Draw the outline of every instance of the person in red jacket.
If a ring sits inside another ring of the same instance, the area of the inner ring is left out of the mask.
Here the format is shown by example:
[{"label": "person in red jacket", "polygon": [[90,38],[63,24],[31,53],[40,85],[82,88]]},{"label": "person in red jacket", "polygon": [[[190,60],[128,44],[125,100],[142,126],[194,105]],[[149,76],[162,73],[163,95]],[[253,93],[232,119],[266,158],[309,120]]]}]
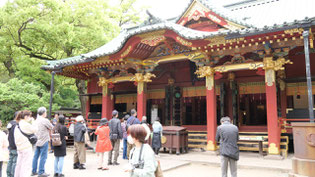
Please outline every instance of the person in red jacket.
[{"label": "person in red jacket", "polygon": [[100,156],[98,167],[99,170],[108,170],[108,169],[105,158],[105,152],[111,151],[112,149],[112,145],[109,136],[110,129],[109,128],[107,125],[108,124],[108,120],[106,118],[102,118],[100,121],[100,126],[96,129],[95,134],[96,135],[98,135],[97,140],[96,148],[95,150],[98,154],[98,156]]}]

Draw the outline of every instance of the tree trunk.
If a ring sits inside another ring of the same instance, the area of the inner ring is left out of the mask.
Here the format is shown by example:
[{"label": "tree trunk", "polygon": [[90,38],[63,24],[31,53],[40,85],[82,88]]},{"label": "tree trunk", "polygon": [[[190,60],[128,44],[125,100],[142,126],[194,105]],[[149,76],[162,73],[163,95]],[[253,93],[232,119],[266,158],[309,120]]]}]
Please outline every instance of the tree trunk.
[{"label": "tree trunk", "polygon": [[9,60],[3,61],[3,63],[5,67],[9,73],[9,75],[12,79],[15,75],[15,70],[13,68],[13,60],[11,57]]},{"label": "tree trunk", "polygon": [[86,96],[82,96],[82,94],[86,94],[86,84],[84,80],[82,80],[76,79],[75,84],[76,82],[76,86],[79,92],[79,97],[81,105],[81,109],[82,115],[85,119],[86,117],[86,104],[87,98]]}]

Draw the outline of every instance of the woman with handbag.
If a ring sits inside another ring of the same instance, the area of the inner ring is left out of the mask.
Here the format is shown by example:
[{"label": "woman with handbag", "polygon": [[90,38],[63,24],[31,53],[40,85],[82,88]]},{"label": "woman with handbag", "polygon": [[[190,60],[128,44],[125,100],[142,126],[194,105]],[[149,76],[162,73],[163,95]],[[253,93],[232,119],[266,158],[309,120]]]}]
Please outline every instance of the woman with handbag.
[{"label": "woman with handbag", "polygon": [[59,118],[57,125],[54,127],[53,132],[59,134],[61,143],[58,143],[58,146],[54,143],[53,139],[52,142],[54,149],[54,154],[55,158],[54,165],[54,177],[64,177],[64,175],[62,173],[64,162],[64,158],[66,155],[66,140],[68,139],[68,135],[67,128],[64,124],[65,124],[65,119],[63,115],[60,115]]},{"label": "woman with handbag", "polygon": [[17,122],[19,122],[17,126],[14,131],[14,136],[17,149],[18,156],[16,164],[15,173],[15,177],[28,177],[31,175],[32,167],[33,153],[32,148],[32,144],[36,143],[36,138],[34,134],[37,132],[38,128],[34,120],[30,111],[26,110],[24,110],[19,113],[16,119]]},{"label": "woman with handbag", "polygon": [[131,137],[132,138],[131,143],[135,143],[135,147],[131,150],[130,155],[129,164],[129,168],[124,171],[129,172],[130,172],[130,176],[133,177],[155,177],[155,173],[157,169],[158,164],[155,158],[155,155],[152,149],[149,145],[145,143],[145,139],[147,135],[147,133],[144,127],[138,124],[134,125],[133,125],[128,128],[128,133]]},{"label": "woman with handbag", "polygon": [[96,129],[95,134],[96,136],[97,134],[97,142],[95,151],[100,157],[98,167],[99,170],[106,170],[110,169],[107,167],[107,162],[105,158],[105,152],[112,150],[112,145],[109,136],[110,130],[108,126],[107,127],[108,121],[106,118],[102,118],[100,121],[100,126]]}]

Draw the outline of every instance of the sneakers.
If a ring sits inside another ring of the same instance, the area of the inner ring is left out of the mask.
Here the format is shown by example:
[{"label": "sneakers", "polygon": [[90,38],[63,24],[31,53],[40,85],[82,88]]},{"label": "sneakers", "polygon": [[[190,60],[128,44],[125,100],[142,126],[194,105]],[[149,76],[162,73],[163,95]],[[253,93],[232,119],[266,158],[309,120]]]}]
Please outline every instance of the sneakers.
[{"label": "sneakers", "polygon": [[35,176],[39,174],[36,172],[32,172],[31,176]]},{"label": "sneakers", "polygon": [[55,172],[54,177],[58,177],[59,175],[60,174],[56,173]]},{"label": "sneakers", "polygon": [[85,170],[86,169],[83,164],[80,164],[79,167],[80,170]]},{"label": "sneakers", "polygon": [[59,174],[58,177],[65,177],[65,175],[63,174]]},{"label": "sneakers", "polygon": [[76,163],[74,163],[73,168],[74,169],[79,169],[80,165],[78,162]]},{"label": "sneakers", "polygon": [[108,165],[113,165],[113,163],[112,162],[108,162]]}]

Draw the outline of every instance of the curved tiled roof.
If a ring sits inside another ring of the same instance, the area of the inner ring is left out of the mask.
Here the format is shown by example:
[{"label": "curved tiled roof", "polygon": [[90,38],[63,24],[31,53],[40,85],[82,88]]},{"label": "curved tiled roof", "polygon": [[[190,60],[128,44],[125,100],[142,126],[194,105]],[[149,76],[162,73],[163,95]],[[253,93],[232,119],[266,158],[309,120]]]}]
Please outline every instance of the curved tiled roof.
[{"label": "curved tiled roof", "polygon": [[[226,30],[214,32],[206,32],[194,30],[177,24],[173,21],[158,21],[157,23],[153,24],[144,25],[127,29],[122,31],[118,36],[111,41],[104,45],[88,53],[73,57],[55,61],[47,61],[47,65],[42,66],[42,69],[51,70],[55,70],[60,69],[64,67],[93,61],[98,57],[105,56],[117,53],[121,49],[129,38],[135,35],[153,31],[165,29],[172,30],[180,36],[186,39],[191,40],[195,40],[207,38],[219,35],[225,35],[229,38],[234,38],[239,36],[259,34],[275,31],[283,30],[293,28],[297,28],[304,27],[305,24],[310,25],[315,25],[315,15],[313,10],[311,14],[309,11],[305,18],[301,18],[302,15],[298,15],[298,19],[293,18],[290,20],[278,20],[260,26],[248,25],[248,28],[242,29],[230,30]],[[226,18],[227,19],[239,24],[243,24],[236,20]],[[220,14],[219,10],[215,10],[220,16],[225,17],[224,14]],[[198,1],[205,5],[206,5],[206,1],[202,0]],[[214,7],[207,6],[209,9]],[[234,16],[238,16],[236,13]]]}]

